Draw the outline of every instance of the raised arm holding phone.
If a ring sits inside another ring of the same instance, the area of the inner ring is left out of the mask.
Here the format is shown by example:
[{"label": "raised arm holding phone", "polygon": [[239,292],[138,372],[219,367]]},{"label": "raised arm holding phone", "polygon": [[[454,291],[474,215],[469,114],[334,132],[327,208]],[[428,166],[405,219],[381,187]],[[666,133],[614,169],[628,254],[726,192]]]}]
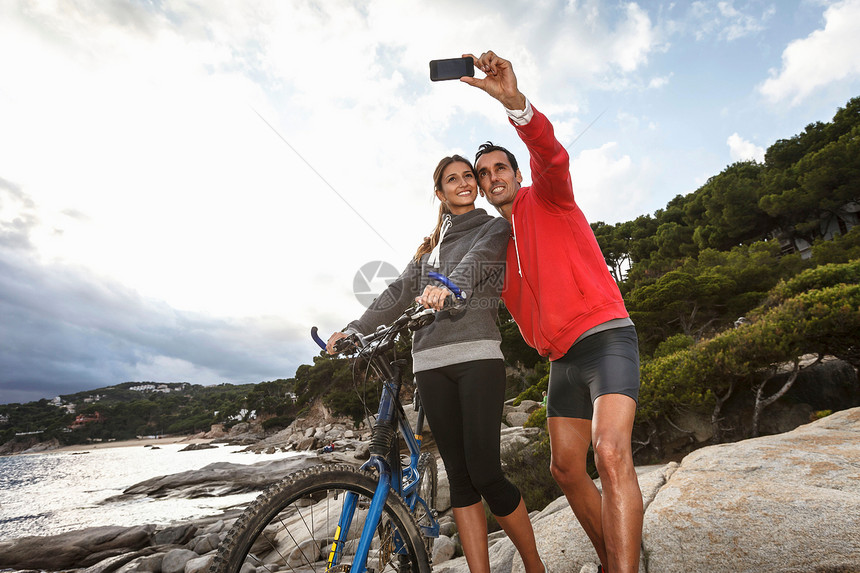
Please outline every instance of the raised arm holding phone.
[{"label": "raised arm holding phone", "polygon": [[[636,333],[615,281],[609,273],[593,232],[573,196],[568,152],[555,138],[550,120],[533,107],[519,89],[511,63],[488,50],[479,57],[468,55],[485,77],[460,77],[461,81],[486,92],[504,106],[515,129],[529,151],[532,185],[524,188],[516,160],[508,150],[488,142],[478,149],[475,166],[482,195],[511,223],[512,233],[507,246],[505,283],[502,295],[526,342],[552,361],[546,410],[552,450],[551,471],[596,550],[604,573],[638,572],[644,507],[632,458],[631,437],[639,390],[639,363]],[[602,487],[602,495],[586,471],[586,457],[592,444]]]}]

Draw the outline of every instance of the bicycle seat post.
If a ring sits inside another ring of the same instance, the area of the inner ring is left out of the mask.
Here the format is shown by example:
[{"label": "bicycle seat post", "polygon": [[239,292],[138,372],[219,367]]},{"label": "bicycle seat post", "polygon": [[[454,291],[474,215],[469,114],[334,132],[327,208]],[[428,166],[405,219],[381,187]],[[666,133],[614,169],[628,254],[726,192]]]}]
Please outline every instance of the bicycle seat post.
[{"label": "bicycle seat post", "polygon": [[423,406],[421,402],[420,395],[416,387],[415,393],[413,399],[413,404],[414,408],[417,412],[417,417],[416,426],[414,430],[415,435],[419,442],[422,440],[423,428],[425,417]]}]

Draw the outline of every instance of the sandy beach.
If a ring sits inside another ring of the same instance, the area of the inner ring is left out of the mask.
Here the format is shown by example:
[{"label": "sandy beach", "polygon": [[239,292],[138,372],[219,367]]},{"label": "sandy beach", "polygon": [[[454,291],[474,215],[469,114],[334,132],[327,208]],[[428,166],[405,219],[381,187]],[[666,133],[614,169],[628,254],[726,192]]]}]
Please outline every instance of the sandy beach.
[{"label": "sandy beach", "polygon": [[202,438],[193,435],[187,436],[166,436],[158,438],[146,438],[120,441],[102,442],[87,444],[80,444],[65,446],[39,453],[68,452],[74,452],[98,449],[150,446],[155,446],[180,443],[185,444],[193,444],[208,443],[213,440],[210,438]]}]

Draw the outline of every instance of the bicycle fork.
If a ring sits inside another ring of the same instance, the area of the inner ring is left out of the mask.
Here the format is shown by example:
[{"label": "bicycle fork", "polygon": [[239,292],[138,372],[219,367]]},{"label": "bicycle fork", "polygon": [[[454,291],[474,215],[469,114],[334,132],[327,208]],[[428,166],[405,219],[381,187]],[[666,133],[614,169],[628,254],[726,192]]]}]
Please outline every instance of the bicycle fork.
[{"label": "bicycle fork", "polygon": [[[363,467],[376,467],[378,474],[378,480],[354,557],[350,573],[364,573],[367,569],[367,559],[374,533],[380,522],[383,511],[394,482],[399,492],[402,486],[399,462],[393,469],[385,458],[396,446],[396,433],[393,395],[400,391],[398,382],[393,389],[384,383],[377,420],[374,426],[370,448],[371,457]],[[358,493],[348,492],[345,497],[344,505],[326,563],[329,569],[337,565],[342,555],[344,545],[349,533],[355,511],[358,505]],[[401,553],[403,543],[399,532],[393,532],[394,537],[390,542],[394,547],[380,547],[380,552],[389,549],[395,554]],[[399,364],[395,363],[395,380],[399,381]],[[398,460],[399,452],[393,451],[394,459]],[[396,479],[391,478],[394,471]]]},{"label": "bicycle fork", "polygon": [[[382,471],[385,464],[376,464],[380,471],[378,483],[370,504],[360,539],[355,554],[350,573],[365,573],[367,566],[367,559],[374,533],[380,522],[383,510],[389,494],[391,482],[391,471]],[[329,569],[337,565],[350,529],[353,517],[358,504],[358,495],[354,492],[348,492],[345,497],[344,505],[327,561],[327,565]]]}]

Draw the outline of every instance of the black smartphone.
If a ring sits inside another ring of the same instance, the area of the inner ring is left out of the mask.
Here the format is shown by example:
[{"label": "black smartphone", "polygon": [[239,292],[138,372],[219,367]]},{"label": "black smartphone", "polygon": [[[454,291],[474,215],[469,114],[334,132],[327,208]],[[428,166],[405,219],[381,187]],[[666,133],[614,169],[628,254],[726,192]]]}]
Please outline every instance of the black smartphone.
[{"label": "black smartphone", "polygon": [[460,57],[462,58],[443,59],[430,61],[430,77],[431,81],[437,81],[458,79],[464,76],[474,77],[474,66],[472,58],[468,57]]}]

